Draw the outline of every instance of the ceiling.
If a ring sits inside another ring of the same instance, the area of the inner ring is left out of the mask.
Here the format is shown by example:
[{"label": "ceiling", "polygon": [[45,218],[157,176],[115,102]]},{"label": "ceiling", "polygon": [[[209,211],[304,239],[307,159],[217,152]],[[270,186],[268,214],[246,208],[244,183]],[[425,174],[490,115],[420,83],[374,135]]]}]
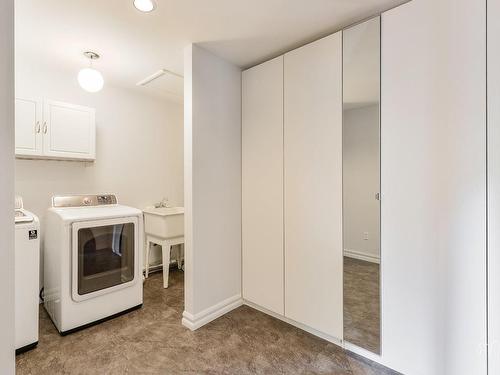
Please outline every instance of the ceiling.
[{"label": "ceiling", "polygon": [[103,74],[107,82],[118,86],[135,87],[135,83],[163,68],[178,74],[183,74],[183,48],[191,43],[199,43],[208,50],[243,68],[248,67],[337,30],[350,24],[407,1],[403,0],[172,0],[157,0],[157,9],[151,13],[141,13],[134,8],[130,0],[16,0],[16,57],[46,63],[56,68],[76,72],[87,63],[81,52],[91,50],[100,54],[101,58],[95,65]]}]

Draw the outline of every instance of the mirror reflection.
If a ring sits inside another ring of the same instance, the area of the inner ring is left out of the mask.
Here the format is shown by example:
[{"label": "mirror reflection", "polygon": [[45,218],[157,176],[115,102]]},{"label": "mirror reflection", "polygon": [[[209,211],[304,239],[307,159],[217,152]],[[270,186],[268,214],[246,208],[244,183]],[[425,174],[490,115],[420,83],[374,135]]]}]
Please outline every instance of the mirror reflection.
[{"label": "mirror reflection", "polygon": [[380,203],[379,199],[380,185],[380,50],[380,18],[377,17],[345,30],[343,34],[343,197],[344,291],[344,340],[375,353],[380,353]]}]

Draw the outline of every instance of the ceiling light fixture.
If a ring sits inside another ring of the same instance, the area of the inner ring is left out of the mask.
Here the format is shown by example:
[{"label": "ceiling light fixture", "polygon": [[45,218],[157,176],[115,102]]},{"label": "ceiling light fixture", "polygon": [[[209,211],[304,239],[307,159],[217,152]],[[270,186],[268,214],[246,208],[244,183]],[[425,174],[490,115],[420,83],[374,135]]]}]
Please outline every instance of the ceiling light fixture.
[{"label": "ceiling light fixture", "polygon": [[97,70],[92,68],[92,62],[100,58],[100,57],[96,52],[88,51],[84,52],[84,56],[90,60],[90,67],[88,68],[81,69],[78,74],[78,81],[81,87],[85,90],[89,92],[94,93],[99,91],[103,89],[104,84],[104,80],[102,74]]},{"label": "ceiling light fixture", "polygon": [[156,8],[156,4],[155,1],[151,0],[134,0],[133,3],[136,9],[137,9],[142,12],[146,12],[147,13],[152,11]]}]

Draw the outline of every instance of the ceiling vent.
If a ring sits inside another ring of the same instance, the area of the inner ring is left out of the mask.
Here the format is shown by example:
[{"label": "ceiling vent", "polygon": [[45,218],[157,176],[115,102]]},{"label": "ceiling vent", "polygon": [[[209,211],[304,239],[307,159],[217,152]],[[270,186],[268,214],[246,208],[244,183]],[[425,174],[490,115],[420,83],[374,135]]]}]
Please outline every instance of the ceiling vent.
[{"label": "ceiling vent", "polygon": [[183,76],[165,69],[161,69],[140,81],[136,83],[137,86],[144,87],[148,89],[153,90],[157,93],[166,96],[173,96],[181,98],[183,97]]}]

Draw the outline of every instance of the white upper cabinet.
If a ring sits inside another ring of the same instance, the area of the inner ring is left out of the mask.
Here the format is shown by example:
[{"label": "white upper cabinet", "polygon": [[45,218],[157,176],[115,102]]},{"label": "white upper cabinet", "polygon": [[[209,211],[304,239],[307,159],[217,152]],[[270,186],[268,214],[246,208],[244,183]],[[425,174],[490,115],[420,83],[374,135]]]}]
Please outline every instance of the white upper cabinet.
[{"label": "white upper cabinet", "polygon": [[284,291],[283,216],[283,55],[243,72],[242,79],[242,253],[243,295],[244,299],[263,307],[280,315],[284,315]]},{"label": "white upper cabinet", "polygon": [[95,120],[95,109],[66,103],[47,100],[45,101],[17,98],[16,103],[16,156],[30,158],[62,159],[79,160],[95,160],[95,135],[96,131]]},{"label": "white upper cabinet", "polygon": [[342,211],[342,36],[339,32],[284,55],[284,128],[285,264],[285,316],[341,341],[343,333],[343,290]]},{"label": "white upper cabinet", "polygon": [[42,154],[42,108],[41,101],[34,99],[15,99],[15,137],[16,155],[36,156]]},{"label": "white upper cabinet", "polygon": [[44,101],[44,154],[49,157],[62,158],[85,159],[95,159],[95,110],[91,108],[53,101]]}]

